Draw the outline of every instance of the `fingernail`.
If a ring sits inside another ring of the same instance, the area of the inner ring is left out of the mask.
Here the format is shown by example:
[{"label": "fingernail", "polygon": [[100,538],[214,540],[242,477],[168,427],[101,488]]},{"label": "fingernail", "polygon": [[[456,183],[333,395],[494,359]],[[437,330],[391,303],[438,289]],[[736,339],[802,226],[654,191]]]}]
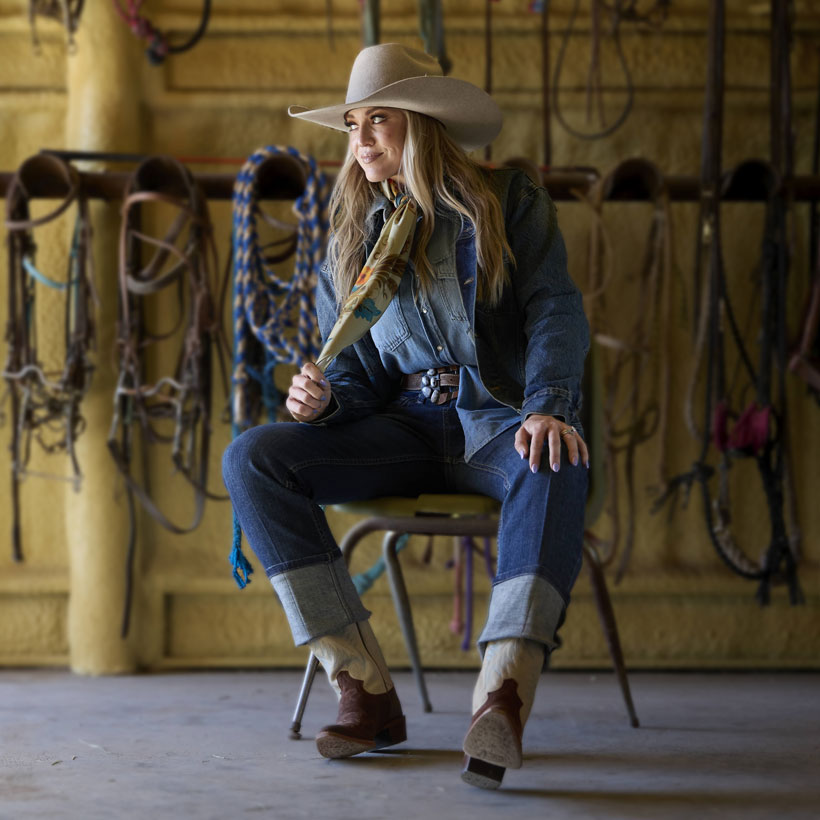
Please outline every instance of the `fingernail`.
[{"label": "fingernail", "polygon": [[536,464],[532,464],[530,469],[533,474],[537,473],[538,469],[538,465]]},{"label": "fingernail", "polygon": [[590,469],[590,462],[588,461],[586,461],[585,464],[586,469]]},{"label": "fingernail", "polygon": [[326,386],[327,384],[327,383],[325,379],[320,379],[319,384],[322,386]]},{"label": "fingernail", "polygon": [[524,459],[525,457],[525,451],[522,449],[521,449],[518,451],[521,458]]},{"label": "fingernail", "polygon": [[560,466],[558,463],[554,463],[552,466],[552,468],[554,472],[558,472],[560,468]]},{"label": "fingernail", "polygon": [[[322,402],[326,401],[326,397],[325,396],[321,396],[323,397],[320,397],[320,401]],[[576,462],[577,464],[577,460],[576,458]]]},{"label": "fingernail", "polygon": [[572,460],[573,467],[578,465],[578,458],[576,455]]}]

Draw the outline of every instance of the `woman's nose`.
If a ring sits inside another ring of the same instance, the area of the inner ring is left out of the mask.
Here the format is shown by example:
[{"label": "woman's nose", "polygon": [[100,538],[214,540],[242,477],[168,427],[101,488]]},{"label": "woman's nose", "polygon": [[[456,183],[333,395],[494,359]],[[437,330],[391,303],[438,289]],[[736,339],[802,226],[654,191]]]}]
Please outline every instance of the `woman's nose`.
[{"label": "woman's nose", "polygon": [[362,123],[356,131],[358,144],[365,145],[369,145],[373,143],[373,131],[367,123]]}]

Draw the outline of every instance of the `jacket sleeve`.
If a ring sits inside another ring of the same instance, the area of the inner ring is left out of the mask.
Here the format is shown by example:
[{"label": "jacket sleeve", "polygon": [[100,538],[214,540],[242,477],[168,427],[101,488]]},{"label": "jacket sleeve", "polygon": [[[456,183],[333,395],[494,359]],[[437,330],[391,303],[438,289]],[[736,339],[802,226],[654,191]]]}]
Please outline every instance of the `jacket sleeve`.
[{"label": "jacket sleeve", "polygon": [[580,292],[568,274],[566,247],[557,222],[556,208],[545,189],[536,185],[522,174],[507,200],[506,231],[515,261],[512,277],[517,306],[523,317],[523,330],[526,341],[524,368],[524,398],[521,411],[524,417],[534,413],[556,416],[571,424],[578,423],[584,360],[589,348],[589,330]]},{"label": "jacket sleeve", "polygon": [[[312,424],[336,424],[361,418],[384,407],[391,392],[392,384],[383,368],[377,351],[368,332],[359,342],[345,348],[326,370],[325,375],[331,386],[332,394],[328,410]],[[323,345],[338,318],[338,309],[327,259],[321,267],[317,283],[316,306],[320,332]]]}]

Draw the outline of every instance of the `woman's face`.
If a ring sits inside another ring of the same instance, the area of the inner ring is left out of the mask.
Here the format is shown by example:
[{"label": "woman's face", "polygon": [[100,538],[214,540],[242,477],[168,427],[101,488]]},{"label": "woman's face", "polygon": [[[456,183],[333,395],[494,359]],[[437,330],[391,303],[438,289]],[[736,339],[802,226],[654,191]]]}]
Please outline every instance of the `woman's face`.
[{"label": "woman's face", "polygon": [[400,109],[380,107],[354,109],[346,113],[345,122],[349,135],[349,143],[350,149],[370,182],[380,182],[391,177],[400,183],[404,182],[403,176],[398,173],[401,163],[407,127],[406,117]]}]

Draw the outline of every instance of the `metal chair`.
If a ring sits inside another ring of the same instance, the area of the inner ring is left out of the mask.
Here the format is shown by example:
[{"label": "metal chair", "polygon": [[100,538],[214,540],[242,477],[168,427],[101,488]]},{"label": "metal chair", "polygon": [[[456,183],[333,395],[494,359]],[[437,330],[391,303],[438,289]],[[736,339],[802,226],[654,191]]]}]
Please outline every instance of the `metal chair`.
[{"label": "metal chair", "polygon": [[[393,599],[424,710],[432,711],[423,674],[408,595],[397,553],[397,544],[402,534],[416,534],[483,537],[493,537],[497,534],[499,502],[481,495],[432,494],[414,498],[388,497],[333,506],[337,511],[366,516],[348,531],[339,546],[348,564],[353,550],[363,537],[377,531],[385,532],[382,548]],[[603,629],[631,725],[636,728],[639,724],[631,695],[614,615],[601,563],[594,546],[584,538],[584,555]],[[301,722],[309,694],[319,663],[311,653],[290,728],[292,738],[300,738]]]}]

